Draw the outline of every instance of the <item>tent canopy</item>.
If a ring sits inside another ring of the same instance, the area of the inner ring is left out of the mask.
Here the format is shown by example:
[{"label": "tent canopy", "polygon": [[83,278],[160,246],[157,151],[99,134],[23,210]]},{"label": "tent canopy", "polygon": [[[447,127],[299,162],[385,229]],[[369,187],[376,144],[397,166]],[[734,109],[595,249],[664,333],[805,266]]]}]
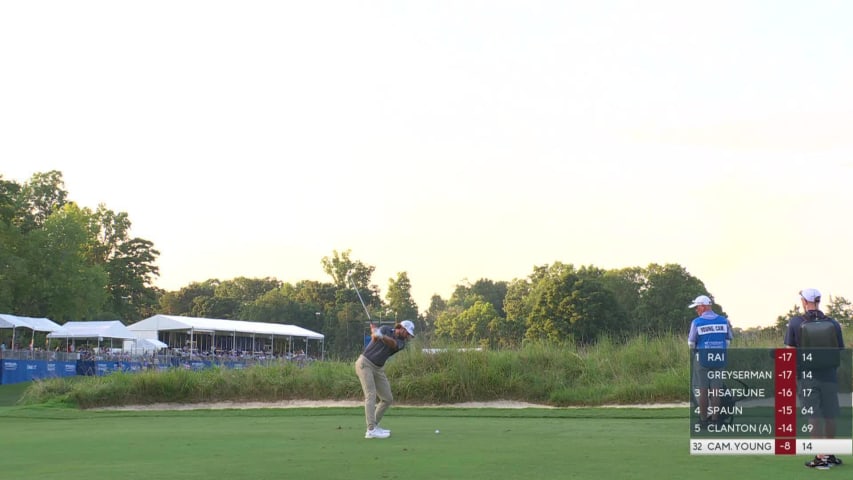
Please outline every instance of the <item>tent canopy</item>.
[{"label": "tent canopy", "polygon": [[68,322],[63,325],[57,330],[47,335],[48,338],[53,339],[61,338],[66,339],[89,339],[93,338],[104,339],[136,339],[137,335],[132,332],[120,321],[115,320],[113,321],[96,321]]},{"label": "tent canopy", "polygon": [[155,349],[167,348],[168,346],[167,344],[161,341],[155,339],[145,338],[141,338],[136,340],[136,344],[137,348],[148,350]]},{"label": "tent canopy", "polygon": [[0,328],[27,328],[34,331],[45,332],[52,332],[62,328],[58,324],[46,318],[39,318],[16,316],[8,314],[0,314]]},{"label": "tent canopy", "polygon": [[124,350],[127,351],[134,351],[133,350],[145,352],[158,351],[169,346],[165,343],[156,339],[146,338],[138,338],[135,340],[126,340],[124,344]]},{"label": "tent canopy", "polygon": [[324,335],[298,326],[281,324],[204,318],[166,315],[155,315],[128,326],[127,328],[143,337],[149,337],[141,332],[155,332],[173,330],[180,330],[184,331],[191,330],[198,333],[205,332],[226,333],[231,334],[235,332],[260,335],[273,336],[302,337],[313,340],[324,340]]}]

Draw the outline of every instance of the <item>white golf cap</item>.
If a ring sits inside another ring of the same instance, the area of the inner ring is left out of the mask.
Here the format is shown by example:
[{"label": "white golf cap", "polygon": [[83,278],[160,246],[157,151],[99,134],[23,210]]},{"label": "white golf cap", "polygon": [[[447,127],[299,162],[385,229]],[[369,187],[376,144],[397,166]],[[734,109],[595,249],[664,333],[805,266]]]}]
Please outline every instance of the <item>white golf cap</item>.
[{"label": "white golf cap", "polygon": [[403,320],[400,324],[409,334],[411,337],[415,337],[414,330],[415,327],[413,322],[408,320]]},{"label": "white golf cap", "polygon": [[800,291],[800,296],[804,299],[809,302],[820,302],[821,293],[816,289],[812,288],[808,288]]},{"label": "white golf cap", "polygon": [[707,296],[705,295],[701,295],[696,297],[693,301],[688,307],[689,308],[694,308],[700,305],[712,305],[713,303],[711,299]]}]

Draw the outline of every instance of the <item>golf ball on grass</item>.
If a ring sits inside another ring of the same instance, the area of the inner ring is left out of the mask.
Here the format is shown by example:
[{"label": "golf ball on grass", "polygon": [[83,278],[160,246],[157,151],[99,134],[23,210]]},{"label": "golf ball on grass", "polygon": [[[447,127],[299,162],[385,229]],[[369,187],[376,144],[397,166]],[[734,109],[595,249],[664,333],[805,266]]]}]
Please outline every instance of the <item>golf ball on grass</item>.
[{"label": "golf ball on grass", "polygon": [[437,428],[435,431],[435,434],[439,434],[440,432]]}]

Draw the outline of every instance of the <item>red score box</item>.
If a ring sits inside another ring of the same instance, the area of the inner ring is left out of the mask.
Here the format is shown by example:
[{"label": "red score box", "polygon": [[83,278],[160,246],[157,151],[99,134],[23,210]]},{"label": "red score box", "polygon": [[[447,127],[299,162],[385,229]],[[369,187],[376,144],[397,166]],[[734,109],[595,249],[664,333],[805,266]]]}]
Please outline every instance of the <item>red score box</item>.
[{"label": "red score box", "polygon": [[795,443],[789,439],[796,437],[797,415],[796,408],[797,404],[796,395],[796,349],[776,349],[774,353],[775,363],[774,399],[775,417],[775,434],[778,438],[776,451],[782,454],[789,454],[785,449],[780,450],[779,445],[790,441],[790,451],[795,452]]},{"label": "red score box", "polygon": [[796,455],[796,438],[775,438],[775,455]]}]

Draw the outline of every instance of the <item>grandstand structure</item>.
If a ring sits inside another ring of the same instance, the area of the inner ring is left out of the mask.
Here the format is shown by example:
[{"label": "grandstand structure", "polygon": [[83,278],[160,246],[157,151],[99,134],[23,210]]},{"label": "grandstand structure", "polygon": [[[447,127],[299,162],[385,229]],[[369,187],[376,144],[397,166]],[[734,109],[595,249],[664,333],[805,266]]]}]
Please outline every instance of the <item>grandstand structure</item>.
[{"label": "grandstand structure", "polygon": [[158,314],[126,327],[140,338],[160,340],[172,349],[178,349],[193,355],[248,355],[282,356],[293,355],[301,351],[303,355],[321,359],[324,355],[324,335],[298,326],[285,324],[166,315]]},{"label": "grandstand structure", "polygon": [[[0,335],[7,338],[0,347],[0,385],[48,378],[81,375],[104,375],[117,371],[133,372],[141,370],[179,368],[198,370],[215,366],[230,368],[244,368],[254,364],[278,361],[292,361],[300,364],[325,358],[324,335],[295,325],[164,315],[155,315],[125,327],[120,320],[71,322],[60,325],[47,319],[0,314],[0,329],[11,329],[11,335]],[[43,336],[45,345],[40,345]]]}]

